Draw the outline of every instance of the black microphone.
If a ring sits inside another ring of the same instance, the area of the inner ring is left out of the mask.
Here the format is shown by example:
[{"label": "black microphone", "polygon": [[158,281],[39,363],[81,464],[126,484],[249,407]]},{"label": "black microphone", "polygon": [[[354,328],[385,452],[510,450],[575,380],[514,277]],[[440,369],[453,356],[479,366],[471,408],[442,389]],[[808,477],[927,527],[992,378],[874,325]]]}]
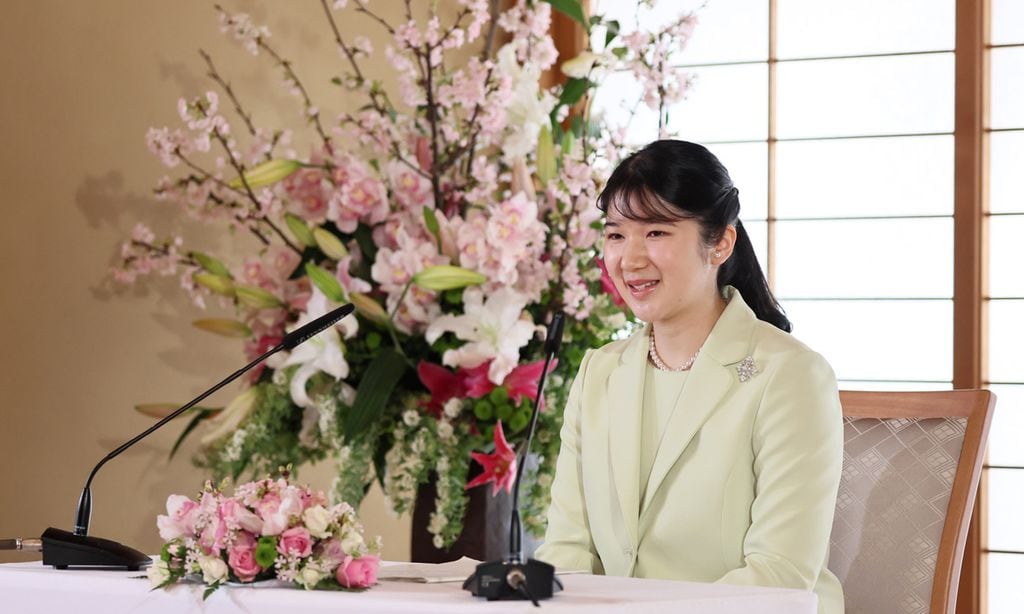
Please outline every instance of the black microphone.
[{"label": "black microphone", "polygon": [[146,430],[109,453],[95,466],[89,475],[79,501],[73,533],[50,527],[42,534],[43,564],[64,570],[70,566],[139,569],[152,563],[150,557],[134,549],[110,540],[88,536],[88,528],[91,517],[92,501],[90,488],[92,480],[102,466],[147,436],[279,351],[291,349],[328,328],[352,312],[354,307],[350,302],[285,335],[281,342],[194,399],[176,410]]},{"label": "black microphone", "polygon": [[539,380],[525,445],[520,455],[513,487],[509,539],[509,555],[505,560],[480,563],[473,574],[465,581],[463,588],[476,596],[486,597],[488,601],[529,599],[538,608],[540,600],[549,598],[563,587],[552,565],[536,559],[523,560],[522,543],[522,530],[519,506],[519,491],[525,465],[535,432],[547,374],[550,364],[560,348],[564,325],[564,313],[560,311],[555,313],[548,328],[544,346],[545,360]]}]

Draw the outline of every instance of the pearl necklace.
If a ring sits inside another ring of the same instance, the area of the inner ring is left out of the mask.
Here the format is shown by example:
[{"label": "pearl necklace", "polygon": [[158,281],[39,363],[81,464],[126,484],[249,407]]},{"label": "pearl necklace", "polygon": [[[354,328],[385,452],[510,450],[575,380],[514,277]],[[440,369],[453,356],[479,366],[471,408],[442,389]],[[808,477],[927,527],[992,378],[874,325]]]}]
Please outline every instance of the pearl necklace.
[{"label": "pearl necklace", "polygon": [[657,351],[655,343],[654,330],[652,326],[649,336],[649,357],[654,366],[658,369],[663,371],[680,372],[689,370],[692,367],[700,352],[700,349],[682,365],[676,368],[670,367],[664,363]]}]

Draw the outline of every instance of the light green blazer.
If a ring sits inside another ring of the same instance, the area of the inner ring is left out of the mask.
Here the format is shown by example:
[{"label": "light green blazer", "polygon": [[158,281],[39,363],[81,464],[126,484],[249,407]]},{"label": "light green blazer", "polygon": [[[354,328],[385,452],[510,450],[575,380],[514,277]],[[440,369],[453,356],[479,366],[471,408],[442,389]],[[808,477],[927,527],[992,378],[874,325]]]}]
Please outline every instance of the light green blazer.
[{"label": "light green blazer", "polygon": [[[639,465],[643,383],[648,347],[647,328],[627,339],[587,352],[574,382],[565,411],[545,541],[535,556],[561,568],[589,570],[610,575],[800,588],[818,593],[820,614],[841,614],[844,610],[842,590],[837,578],[827,569],[828,546],[842,464],[843,426],[835,376],[825,360],[788,334],[757,319],[734,288],[726,288],[728,305],[703,346],[667,426],[643,498],[640,502]],[[757,372],[742,382],[737,367],[750,356]]]}]

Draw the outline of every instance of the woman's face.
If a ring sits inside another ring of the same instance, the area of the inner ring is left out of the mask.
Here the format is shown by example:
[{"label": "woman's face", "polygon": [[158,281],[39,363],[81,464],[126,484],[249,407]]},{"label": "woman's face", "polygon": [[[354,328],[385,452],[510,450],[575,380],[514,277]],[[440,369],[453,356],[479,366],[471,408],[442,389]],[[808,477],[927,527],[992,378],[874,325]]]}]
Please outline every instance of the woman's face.
[{"label": "woman's face", "polygon": [[682,318],[713,301],[717,295],[716,277],[719,264],[729,256],[726,252],[714,257],[716,247],[707,248],[700,238],[700,225],[696,220],[688,219],[672,222],[650,222],[630,220],[623,216],[611,206],[606,217],[605,231],[604,260],[609,274],[619,292],[635,315],[644,322],[669,322]]}]

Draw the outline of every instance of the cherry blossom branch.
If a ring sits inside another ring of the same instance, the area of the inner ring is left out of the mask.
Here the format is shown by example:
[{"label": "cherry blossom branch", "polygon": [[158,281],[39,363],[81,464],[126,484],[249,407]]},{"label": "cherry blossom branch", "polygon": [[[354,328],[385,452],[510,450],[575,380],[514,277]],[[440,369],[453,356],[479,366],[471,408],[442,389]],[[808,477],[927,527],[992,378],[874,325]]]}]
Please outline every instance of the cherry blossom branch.
[{"label": "cherry blossom branch", "polygon": [[326,0],[321,0],[321,4],[323,8],[329,24],[334,35],[336,42],[350,63],[355,73],[357,79],[360,84],[364,82],[364,78],[356,60],[354,51],[344,43],[330,9]]},{"label": "cherry blossom branch", "polygon": [[354,0],[354,4],[356,5],[356,11],[364,14],[381,24],[391,35],[395,35],[395,30],[388,22],[378,15],[369,10],[362,0]]},{"label": "cherry blossom branch", "polygon": [[[230,84],[220,75],[215,66],[210,55],[200,48],[199,53],[206,63],[209,69],[207,75],[217,83],[225,92],[232,102],[236,112],[241,118],[245,124],[251,136],[256,137],[257,135],[256,129],[251,120],[251,115],[245,112],[242,107]],[[268,151],[267,156],[269,160],[270,155]]]},{"label": "cherry blossom branch", "polygon": [[290,61],[283,58],[259,36],[256,40],[257,45],[267,53],[285,72],[288,79],[292,83],[303,99],[305,108],[305,112],[324,144],[325,148],[330,156],[334,153],[330,137],[325,132],[321,122],[318,109],[313,103],[306,89],[292,68]]}]

